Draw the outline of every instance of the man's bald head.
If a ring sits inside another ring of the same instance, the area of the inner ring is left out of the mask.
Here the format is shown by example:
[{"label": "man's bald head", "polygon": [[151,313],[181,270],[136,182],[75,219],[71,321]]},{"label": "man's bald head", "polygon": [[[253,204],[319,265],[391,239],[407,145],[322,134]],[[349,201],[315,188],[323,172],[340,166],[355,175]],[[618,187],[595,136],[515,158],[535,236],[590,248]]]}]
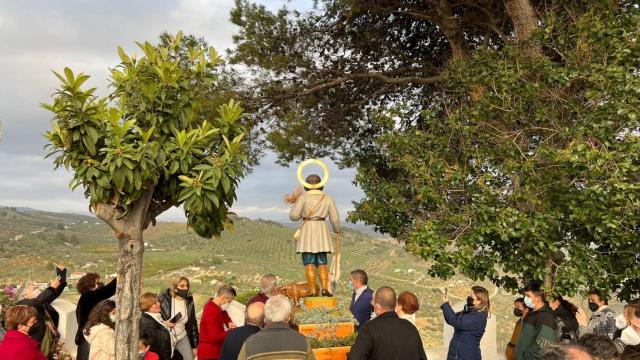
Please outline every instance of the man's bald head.
[{"label": "man's bald head", "polygon": [[247,307],[246,312],[247,314],[246,323],[260,327],[264,324],[264,308],[265,304],[261,302],[254,302]]},{"label": "man's bald head", "polygon": [[374,303],[380,307],[381,312],[391,311],[395,311],[396,303],[396,295],[394,290],[389,287],[383,286],[378,289],[375,293],[374,299]]}]

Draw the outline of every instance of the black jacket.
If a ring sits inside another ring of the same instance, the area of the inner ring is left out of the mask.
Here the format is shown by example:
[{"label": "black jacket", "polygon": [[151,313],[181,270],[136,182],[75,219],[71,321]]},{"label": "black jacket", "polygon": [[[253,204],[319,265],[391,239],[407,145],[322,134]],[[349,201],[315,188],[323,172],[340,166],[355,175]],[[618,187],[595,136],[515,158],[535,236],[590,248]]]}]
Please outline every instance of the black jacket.
[{"label": "black jacket", "polygon": [[256,326],[252,325],[245,325],[231,330],[225,338],[220,355],[219,360],[237,360],[240,351],[244,343],[248,337],[259,332],[260,328]]},{"label": "black jacket", "polygon": [[558,342],[563,343],[573,344],[577,343],[578,337],[578,330],[579,326],[575,314],[573,314],[561,304],[553,311],[556,318],[556,323],[557,327],[556,331],[558,338]]},{"label": "black jacket", "polygon": [[105,286],[81,295],[78,301],[76,309],[76,317],[78,325],[78,329],[76,334],[75,341],[76,345],[80,345],[86,341],[83,335],[83,331],[91,311],[98,303],[115,295],[116,289],[116,279],[113,279],[110,283]]},{"label": "black jacket", "polygon": [[[188,319],[185,325],[185,329],[190,342],[191,348],[194,349],[198,347],[199,339],[199,333],[193,297],[185,298],[188,315]],[[171,290],[167,289],[164,293],[159,296],[161,307],[161,315],[164,320],[169,320],[172,316],[172,299]],[[181,314],[184,316],[187,314]]]},{"label": "black jacket", "polygon": [[55,309],[51,305],[52,302],[60,296],[66,287],[66,270],[61,270],[57,269],[57,275],[60,276],[60,284],[58,288],[48,287],[37,297],[33,299],[24,299],[18,302],[17,305],[25,305],[30,306],[36,309],[38,313],[36,322],[29,332],[30,337],[40,343],[42,342],[46,331],[46,323],[47,318],[45,312],[46,311],[52,319],[55,326],[58,326],[59,315]]},{"label": "black jacket", "polygon": [[147,313],[142,313],[139,325],[139,331],[141,335],[146,335],[151,340],[150,351],[158,354],[160,360],[171,360],[172,351],[171,346],[171,337],[168,329],[163,326]]},{"label": "black jacket", "polygon": [[361,326],[358,332],[358,336],[347,357],[350,360],[425,360],[427,359],[421,339],[417,329],[412,323],[404,319],[399,318],[394,311],[389,311],[380,315],[374,319],[368,321]]}]

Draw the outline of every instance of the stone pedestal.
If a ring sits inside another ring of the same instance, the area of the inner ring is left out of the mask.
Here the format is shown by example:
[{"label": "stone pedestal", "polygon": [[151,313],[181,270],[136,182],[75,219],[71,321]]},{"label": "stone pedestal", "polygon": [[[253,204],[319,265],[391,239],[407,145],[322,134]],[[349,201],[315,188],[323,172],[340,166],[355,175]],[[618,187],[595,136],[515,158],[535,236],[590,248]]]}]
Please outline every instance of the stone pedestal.
[{"label": "stone pedestal", "polygon": [[[487,325],[483,336],[480,345],[483,359],[497,359],[497,346],[496,329],[497,323],[495,314],[491,313],[489,318],[487,320]],[[443,344],[447,350],[449,345],[455,330],[444,321],[443,332]],[[455,312],[463,311],[464,307],[464,303],[459,303],[452,306]]]},{"label": "stone pedestal", "polygon": [[307,309],[319,308],[335,308],[337,305],[337,301],[335,297],[308,297],[304,299],[304,303]]},{"label": "stone pedestal", "polygon": [[58,330],[60,334],[60,338],[65,344],[65,349],[70,353],[75,355],[77,348],[75,344],[75,337],[78,327],[75,310],[77,305],[63,299],[57,299],[51,303],[52,307],[58,312],[59,316]]}]

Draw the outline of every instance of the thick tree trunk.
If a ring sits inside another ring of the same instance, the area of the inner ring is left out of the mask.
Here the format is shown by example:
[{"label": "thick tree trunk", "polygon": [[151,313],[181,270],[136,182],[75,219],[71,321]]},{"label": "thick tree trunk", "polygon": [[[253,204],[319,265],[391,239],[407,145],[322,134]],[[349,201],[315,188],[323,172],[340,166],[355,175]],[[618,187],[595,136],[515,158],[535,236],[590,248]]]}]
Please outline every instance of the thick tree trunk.
[{"label": "thick tree trunk", "polygon": [[139,320],[140,316],[139,299],[142,286],[142,262],[144,250],[143,233],[147,219],[147,214],[154,190],[154,186],[149,184],[146,190],[134,204],[129,213],[125,216],[123,210],[112,204],[95,204],[95,215],[109,224],[116,234],[119,242],[119,257],[117,271],[116,310],[116,350],[115,354],[117,360],[137,360],[137,346],[139,331]]},{"label": "thick tree trunk", "polygon": [[540,44],[531,41],[532,34],[538,27],[538,19],[535,10],[531,4],[530,0],[504,0],[504,4],[507,12],[513,24],[514,28],[515,42],[525,44],[525,49],[530,55],[539,56],[541,53],[541,49]]},{"label": "thick tree trunk", "polygon": [[140,315],[139,304],[139,299],[141,290],[142,270],[142,263],[144,247],[142,228],[135,226],[124,230],[125,235],[119,239],[119,255],[117,272],[118,276],[118,284],[116,294],[117,311],[116,330],[116,359],[121,360],[137,360],[137,354],[138,328]]}]

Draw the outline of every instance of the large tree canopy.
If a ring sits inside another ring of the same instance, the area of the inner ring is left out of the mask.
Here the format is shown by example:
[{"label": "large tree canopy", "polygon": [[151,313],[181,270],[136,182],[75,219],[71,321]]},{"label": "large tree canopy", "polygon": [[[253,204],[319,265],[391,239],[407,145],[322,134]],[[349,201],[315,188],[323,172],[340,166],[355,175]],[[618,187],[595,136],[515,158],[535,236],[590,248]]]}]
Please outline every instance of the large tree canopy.
[{"label": "large tree canopy", "polygon": [[405,242],[408,249],[432,263],[431,275],[448,278],[458,271],[474,279],[486,279],[513,290],[528,280],[545,280],[548,290],[568,295],[588,287],[599,287],[627,300],[640,290],[640,275],[637,271],[640,249],[640,125],[637,112],[640,101],[640,44],[637,38],[640,22],[638,6],[630,1],[540,1],[518,0],[490,1],[368,1],[325,0],[312,12],[300,14],[286,9],[273,13],[260,6],[239,0],[231,17],[240,27],[232,60],[249,67],[255,85],[249,93],[257,120],[269,131],[268,139],[283,161],[307,157],[331,155],[346,165],[358,165],[357,183],[366,192],[349,219],[369,223]]},{"label": "large tree canopy", "polygon": [[83,90],[82,85],[89,79],[88,75],[76,74],[69,68],[64,68],[64,74],[55,74],[62,83],[51,104],[42,105],[54,113],[51,130],[46,135],[56,167],[64,166],[73,173],[72,188],[82,187],[94,213],[112,227],[119,242],[116,337],[116,359],[137,359],[137,343],[142,257],[144,251],[143,232],[163,212],[174,206],[183,206],[190,227],[203,237],[219,236],[229,222],[229,209],[236,197],[235,190],[246,169],[247,161],[243,140],[247,131],[240,121],[243,111],[234,100],[224,103],[220,99],[226,96],[218,87],[220,58],[213,48],[205,48],[198,42],[182,43],[182,33],[174,37],[165,35],[159,47],[147,42],[138,44],[144,55],[139,58],[130,56],[118,47],[121,63],[111,70],[111,94],[101,99],[94,95],[95,88]]}]

